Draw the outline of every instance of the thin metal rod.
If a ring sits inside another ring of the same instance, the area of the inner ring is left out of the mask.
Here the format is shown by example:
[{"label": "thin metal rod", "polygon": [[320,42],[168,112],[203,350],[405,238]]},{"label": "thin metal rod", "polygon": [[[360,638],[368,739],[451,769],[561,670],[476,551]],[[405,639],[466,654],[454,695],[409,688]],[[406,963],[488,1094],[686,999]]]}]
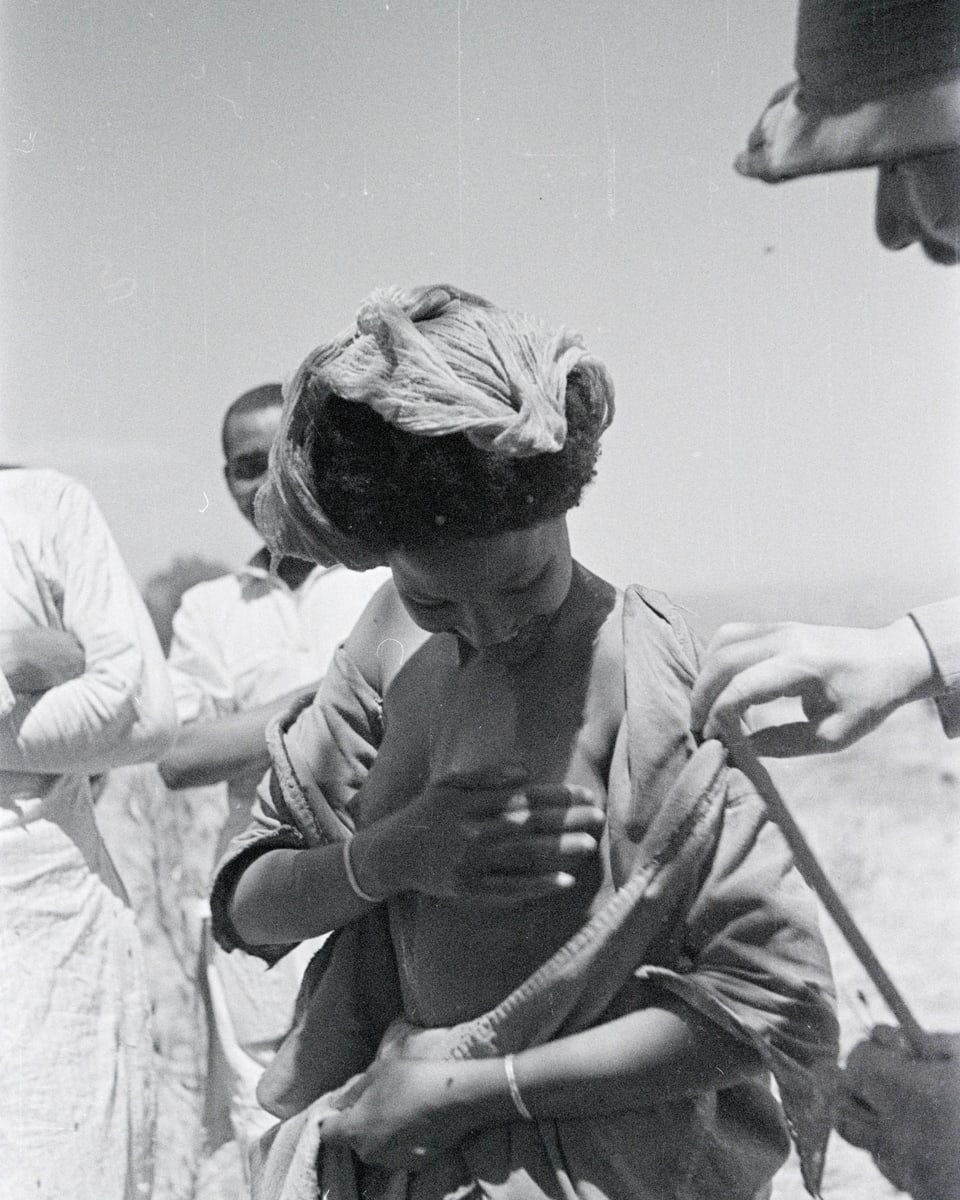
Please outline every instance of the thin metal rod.
[{"label": "thin metal rod", "polygon": [[770,776],[747,742],[741,742],[728,748],[728,756],[731,763],[742,771],[757,790],[784,835],[802,875],[814,890],[899,1023],[904,1036],[912,1049],[920,1057],[927,1057],[931,1052],[929,1040],[820,865],[813,851],[776,788]]}]

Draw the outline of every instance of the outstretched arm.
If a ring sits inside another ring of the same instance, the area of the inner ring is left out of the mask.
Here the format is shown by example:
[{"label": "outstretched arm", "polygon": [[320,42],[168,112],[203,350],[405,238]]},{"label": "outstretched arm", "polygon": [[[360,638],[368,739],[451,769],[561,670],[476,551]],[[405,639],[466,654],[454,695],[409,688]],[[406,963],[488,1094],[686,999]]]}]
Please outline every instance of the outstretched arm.
[{"label": "outstretched arm", "polygon": [[210,719],[202,719],[182,725],[173,746],[158,765],[166,786],[176,789],[214,784],[248,772],[262,774],[269,768],[270,760],[264,733],[270,721],[286,712],[293,704],[315,692],[320,680],[307,687],[292,691],[274,700],[245,711]]},{"label": "outstretched arm", "polygon": [[209,593],[203,588],[186,592],[175,615],[168,665],[181,724],[174,744],[158,765],[168,787],[181,788],[209,785],[242,775],[257,779],[270,767],[265,735],[268,722],[287,711],[294,702],[316,691],[320,680],[241,712],[235,677],[224,657],[221,609],[205,598]]},{"label": "outstretched arm", "polygon": [[[641,1009],[607,1023],[517,1054],[512,1063],[514,1083],[522,1104],[534,1120],[591,1118],[651,1107],[721,1086],[731,1086],[762,1069],[758,1053],[693,1014],[680,1001],[667,1006]],[[400,1057],[376,1063],[343,1096],[344,1107],[323,1119],[323,1142],[349,1144],[362,1160],[390,1167],[416,1168],[436,1153],[458,1145],[471,1132],[486,1125],[519,1120],[504,1058],[435,1062]]]},{"label": "outstretched arm", "polygon": [[744,736],[740,723],[749,707],[783,697],[798,697],[802,703],[806,721],[759,730],[751,739],[759,755],[784,756],[825,752],[845,747],[879,725],[897,706],[944,690],[944,681],[916,622],[908,615],[881,629],[862,629],[785,623],[752,625],[732,624],[723,626],[709,643],[692,696],[692,725],[705,736],[735,742]]}]

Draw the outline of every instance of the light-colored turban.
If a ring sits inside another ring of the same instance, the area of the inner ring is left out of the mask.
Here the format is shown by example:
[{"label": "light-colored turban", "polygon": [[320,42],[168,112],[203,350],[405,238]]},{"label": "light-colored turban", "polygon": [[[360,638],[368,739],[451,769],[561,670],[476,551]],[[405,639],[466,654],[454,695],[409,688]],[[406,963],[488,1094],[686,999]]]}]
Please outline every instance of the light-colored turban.
[{"label": "light-colored turban", "polygon": [[312,428],[316,416],[331,396],[370,407],[386,422],[410,434],[427,438],[462,433],[482,451],[518,458],[560,451],[566,439],[565,401],[568,375],[575,369],[589,375],[599,437],[613,416],[613,386],[603,365],[588,354],[579,336],[563,330],[554,334],[533,318],[501,310],[480,298],[446,285],[408,289],[389,288],[374,292],[359,308],[355,325],[307,356],[286,390],[281,426],[271,451],[269,479],[257,494],[256,522],[274,556],[290,555],[327,564],[338,561],[358,570],[380,563],[382,555],[336,528],[318,505],[312,489]]}]

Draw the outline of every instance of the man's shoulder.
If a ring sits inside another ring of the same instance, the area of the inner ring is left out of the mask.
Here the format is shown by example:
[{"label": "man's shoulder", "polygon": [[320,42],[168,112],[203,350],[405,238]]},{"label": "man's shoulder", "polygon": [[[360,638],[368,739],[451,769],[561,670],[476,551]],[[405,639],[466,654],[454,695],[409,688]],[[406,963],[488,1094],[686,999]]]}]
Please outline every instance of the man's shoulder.
[{"label": "man's shoulder", "polygon": [[185,590],[180,599],[180,607],[199,612],[221,612],[227,607],[243,602],[243,576],[237,572],[229,572],[220,576],[197,583]]},{"label": "man's shoulder", "polygon": [[328,590],[332,593],[371,598],[391,576],[388,567],[378,567],[363,571],[354,571],[340,564],[327,568],[315,568],[300,587]]},{"label": "man's shoulder", "polygon": [[310,575],[297,591],[298,599],[297,607],[300,619],[310,622],[318,622],[325,627],[330,621],[342,629],[337,641],[345,637],[360,616],[365,611],[375,595],[391,577],[388,570],[379,568],[362,572],[353,571],[339,565],[326,570],[320,569]]},{"label": "man's shoulder", "polygon": [[56,506],[66,492],[90,500],[89,490],[75,478],[50,468],[11,467],[0,471],[0,491],[9,499],[21,499],[29,504],[31,510],[36,511]]},{"label": "man's shoulder", "polygon": [[84,546],[89,538],[102,535],[108,527],[89,489],[73,477],[49,468],[18,468],[0,469],[0,524],[8,541],[22,545],[31,559],[45,552],[40,548],[60,545],[60,549],[51,551],[56,559],[64,552],[75,553],[77,546]]}]

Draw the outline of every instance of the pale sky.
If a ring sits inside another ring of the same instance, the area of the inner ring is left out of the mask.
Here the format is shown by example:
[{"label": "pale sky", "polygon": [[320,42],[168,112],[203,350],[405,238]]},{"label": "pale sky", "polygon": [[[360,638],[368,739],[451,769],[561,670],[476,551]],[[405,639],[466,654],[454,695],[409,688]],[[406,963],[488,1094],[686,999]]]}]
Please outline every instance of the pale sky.
[{"label": "pale sky", "polygon": [[960,271],[929,264],[916,249],[893,255],[873,235],[873,171],[769,186],[736,177],[730,164],[773,89],[791,78],[795,2],[644,0],[273,0],[268,4],[233,0],[7,0],[3,5],[2,459],[67,470],[92,487],[138,579],[186,551],[238,562],[257,545],[224,494],[218,437],[223,408],[246,388],[290,373],[309,348],[340,330],[373,286],[448,281],[579,330],[614,373],[619,401],[597,480],[574,519],[575,550],[587,564],[620,584],[634,579],[681,594],[779,589],[790,604],[823,589],[847,590],[867,616],[960,589]]}]

